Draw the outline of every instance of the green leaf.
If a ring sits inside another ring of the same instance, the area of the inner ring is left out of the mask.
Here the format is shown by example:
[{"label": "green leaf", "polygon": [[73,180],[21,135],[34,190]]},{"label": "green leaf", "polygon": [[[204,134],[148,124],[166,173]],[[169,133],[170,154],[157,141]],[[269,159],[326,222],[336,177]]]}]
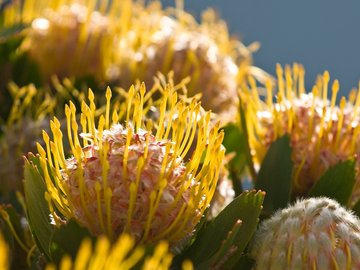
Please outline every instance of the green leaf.
[{"label": "green leaf", "polygon": [[239,269],[244,270],[249,270],[254,269],[255,262],[256,261],[248,256],[250,255],[243,255],[237,263],[232,269],[235,270]]},{"label": "green leaf", "polygon": [[253,181],[256,182],[257,180],[257,176],[251,153],[251,148],[249,144],[249,138],[247,126],[246,121],[245,110],[244,105],[241,99],[240,98],[239,110],[241,127],[244,138],[244,143],[245,141],[244,147],[245,145],[245,152],[248,166],[249,170],[251,176]]},{"label": "green leaf", "polygon": [[247,158],[246,157],[246,150],[245,144],[246,146],[245,138],[238,125],[231,123],[223,128],[224,134],[223,144],[226,150],[226,154],[234,154],[235,156],[227,164],[229,172],[229,175],[233,183],[233,186],[236,196],[240,195],[242,191],[241,179],[241,175],[246,167]]},{"label": "green leaf", "polygon": [[58,264],[61,260],[64,255],[66,254],[70,255],[74,260],[80,247],[80,246],[84,238],[93,238],[89,232],[86,228],[82,227],[74,220],[70,220],[65,224],[58,228],[56,228],[51,238],[50,245],[50,249],[51,257],[52,261]]},{"label": "green leaf", "polygon": [[[0,222],[3,226],[3,235],[9,246],[11,250],[11,269],[25,269],[27,266],[26,262],[27,250],[34,244],[32,241],[28,243],[25,235],[26,233],[26,228],[22,226],[21,222],[21,218],[19,214],[15,210],[12,205],[0,205],[0,220],[3,222]],[[20,238],[20,243],[16,240],[17,236],[19,240]]]},{"label": "green leaf", "polygon": [[24,185],[25,199],[27,207],[27,215],[30,228],[33,234],[39,248],[49,259],[50,257],[49,247],[50,245],[50,238],[53,233],[54,229],[54,225],[51,225],[50,214],[49,208],[44,196],[46,189],[44,181],[39,171],[39,161],[38,157],[30,156],[30,161],[27,159],[25,159],[25,163],[24,176],[25,180]]},{"label": "green leaf", "polygon": [[245,165],[246,158],[245,153],[244,141],[245,139],[243,133],[242,133],[240,128],[236,125],[231,123],[232,124],[229,124],[223,128],[224,134],[223,144],[226,150],[226,154],[233,153],[235,153],[235,157],[230,161],[230,165],[240,173],[241,173]]},{"label": "green leaf", "polygon": [[9,27],[0,28],[0,42],[4,42],[8,39],[18,35],[28,26],[26,24],[22,24],[20,23],[18,24],[12,25]]},{"label": "green leaf", "polygon": [[[209,269],[216,264],[222,262],[221,269],[231,269],[233,265],[241,256],[244,250],[256,229],[265,194],[260,191],[246,191],[233,200],[215,219],[204,226],[191,246],[181,255],[181,259],[189,258],[192,261],[196,269]],[[225,255],[219,258],[218,254]],[[235,247],[231,252],[229,249]],[[239,226],[239,221],[241,221],[241,226]],[[231,258],[235,258],[229,263]],[[225,257],[230,254],[229,258]]]},{"label": "green leaf", "polygon": [[264,202],[264,211],[266,215],[269,215],[278,209],[286,207],[288,205],[290,198],[293,164],[291,157],[292,150],[290,146],[290,137],[286,135],[276,140],[270,147],[261,165],[257,180],[255,184],[255,188],[266,192],[266,196]]},{"label": "green leaf", "polygon": [[355,160],[348,160],[346,161],[340,162],[334,166],[331,166],[320,178],[314,185],[310,191],[308,195],[312,197],[325,196],[334,199],[341,204],[346,206],[349,202],[356,179],[355,174]]}]

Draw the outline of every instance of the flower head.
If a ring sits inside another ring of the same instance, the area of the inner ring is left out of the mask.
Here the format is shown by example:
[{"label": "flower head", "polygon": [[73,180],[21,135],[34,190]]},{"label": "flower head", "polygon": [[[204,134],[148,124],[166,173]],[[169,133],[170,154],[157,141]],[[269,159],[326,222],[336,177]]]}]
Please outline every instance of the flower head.
[{"label": "flower head", "polygon": [[327,198],[311,198],[296,202],[295,204],[274,214],[270,219],[263,222],[258,230],[255,234],[251,248],[251,255],[256,261],[256,265],[255,269],[352,269],[358,269],[360,265],[360,221],[353,214],[342,207],[336,202]]},{"label": "flower head", "polygon": [[4,100],[10,104],[10,111],[0,118],[0,201],[7,202],[10,196],[15,191],[22,190],[23,182],[23,156],[30,152],[37,151],[36,143],[42,139],[42,130],[50,131],[49,122],[52,115],[56,114],[61,119],[65,118],[64,113],[59,110],[58,106],[62,106],[68,99],[72,99],[76,103],[80,103],[84,96],[75,89],[70,80],[65,80],[65,84],[55,81],[53,85],[57,90],[56,94],[52,93],[49,88],[37,88],[32,84],[20,87],[11,82],[7,90],[11,98]]},{"label": "flower head", "polygon": [[47,125],[45,120],[48,112],[53,111],[54,104],[53,101],[49,96],[41,102],[36,102],[34,97],[38,94],[38,90],[32,85],[30,85],[20,88],[12,84],[10,92],[14,93],[13,98],[13,103],[9,112],[6,118],[0,118],[0,122],[3,122],[0,127],[1,132],[0,139],[0,201],[7,201],[14,191],[18,190],[22,190],[22,184],[23,176],[22,172],[23,164],[23,155],[30,151],[36,151],[36,143],[41,137],[41,130],[46,129]]},{"label": "flower head", "polygon": [[[59,270],[72,269],[72,267],[79,270],[92,269],[102,269],[125,270],[132,269],[136,265],[144,270],[169,270],[173,255],[168,250],[168,244],[164,241],[160,242],[155,248],[153,254],[149,256],[145,256],[145,251],[143,247],[135,246],[135,239],[129,235],[123,233],[112,247],[107,237],[99,237],[93,250],[91,242],[89,239],[84,239],[77,253],[76,259],[72,262],[71,258],[67,256],[64,256],[60,264]],[[185,261],[182,268],[184,270],[192,270],[193,268],[191,262]],[[46,270],[51,270],[56,269],[53,265],[48,265]]]},{"label": "flower head", "polygon": [[[67,132],[72,154],[66,159],[63,147],[63,140],[59,121],[55,118],[51,123],[53,139],[44,131],[45,150],[38,144],[41,165],[47,189],[45,196],[56,224],[60,225],[63,221],[73,218],[86,227],[95,235],[106,234],[111,238],[124,232],[131,233],[139,242],[153,242],[165,238],[172,244],[185,239],[191,233],[209,204],[215,191],[218,177],[218,168],[223,156],[223,150],[221,144],[223,135],[219,130],[219,124],[210,128],[210,113],[202,113],[200,105],[194,98],[188,105],[178,100],[177,94],[172,87],[164,88],[159,100],[153,101],[151,97],[155,93],[145,91],[145,85],[138,88],[131,87],[124,102],[110,106],[112,92],[108,89],[106,93],[106,107],[99,117],[94,117],[97,113],[93,93],[89,89],[89,104],[83,103],[80,118],[81,132],[76,119],[77,115],[75,107],[71,102],[65,109],[67,120]],[[159,106],[159,116],[155,122],[146,117],[153,106]],[[197,131],[196,147],[189,161],[184,159],[195,137]]]},{"label": "flower head", "polygon": [[0,269],[5,269],[3,270],[10,269],[10,266],[9,261],[10,255],[9,248],[2,235],[0,233]]},{"label": "flower head", "polygon": [[90,1],[75,1],[71,4],[64,0],[60,1],[42,2],[31,0],[15,1],[4,8],[4,25],[9,26],[20,22],[32,25],[26,30],[24,40],[21,46],[21,51],[28,53],[30,57],[39,67],[41,75],[45,82],[49,82],[52,75],[56,75],[60,77],[71,76],[81,77],[88,76],[97,76],[97,79],[104,79],[106,62],[109,50],[105,50],[105,47],[111,38],[110,33],[111,25],[109,25],[109,18],[105,16],[105,9],[104,4],[99,8],[95,8],[95,4]]},{"label": "flower head", "polygon": [[229,172],[225,165],[227,161],[228,162],[229,162],[229,158],[225,156],[223,162],[219,167],[219,178],[217,186],[215,193],[211,202],[210,208],[208,213],[208,217],[211,219],[216,217],[226,206],[232,202],[235,196],[235,192],[233,187],[233,183],[231,179],[229,177]]},{"label": "flower head", "polygon": [[237,81],[243,78],[243,75],[249,73],[259,75],[265,74],[251,65],[251,54],[252,48],[247,48],[238,39],[230,38],[226,23],[218,18],[213,10],[208,10],[203,13],[201,23],[196,22],[195,18],[180,7],[163,9],[158,0],[146,6],[133,2],[127,17],[127,28],[117,43],[118,47],[115,53],[115,59],[114,73],[118,73],[120,84],[126,86],[132,84],[135,79],[139,79],[149,85],[153,82],[153,78],[159,71],[165,74],[172,71],[176,84],[188,75],[190,79],[188,90],[190,96],[201,93],[201,98],[203,107],[216,113],[229,113],[234,115],[237,107]]},{"label": "flower head", "polygon": [[[359,153],[360,142],[358,136],[360,129],[358,112],[360,103],[360,95],[353,92],[347,102],[343,96],[337,106],[336,97],[340,86],[336,79],[331,87],[330,99],[328,99],[329,77],[328,71],[319,77],[316,84],[310,93],[306,93],[304,87],[304,68],[296,64],[292,68],[286,67],[284,76],[282,68],[278,65],[277,70],[278,76],[277,95],[273,96],[271,85],[267,84],[267,95],[265,103],[259,97],[259,91],[254,84],[246,91],[242,91],[241,95],[246,105],[246,116],[251,148],[255,163],[260,164],[272,142],[284,134],[289,134],[293,151],[292,158],[295,167],[293,183],[295,194],[305,194],[328,168],[338,163],[352,158],[356,159],[357,168],[360,164]],[[356,187],[353,200],[359,196],[359,188]],[[359,174],[357,174],[358,181],[356,185],[359,186],[360,180]]]}]

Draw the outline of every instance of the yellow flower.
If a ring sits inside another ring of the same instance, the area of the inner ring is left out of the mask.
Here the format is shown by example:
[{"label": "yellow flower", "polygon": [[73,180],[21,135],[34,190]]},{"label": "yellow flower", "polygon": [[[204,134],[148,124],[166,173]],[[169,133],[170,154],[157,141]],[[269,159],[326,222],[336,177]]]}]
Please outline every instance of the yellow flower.
[{"label": "yellow flower", "polygon": [[[122,234],[112,247],[111,244],[107,238],[103,236],[98,238],[94,250],[92,247],[91,241],[88,239],[83,240],[76,257],[73,263],[69,256],[64,256],[60,264],[59,270],[67,270],[73,268],[79,270],[91,269],[102,270],[100,269],[125,270],[131,269],[136,265],[144,270],[165,270],[170,269],[173,256],[168,250],[168,244],[164,241],[160,242],[156,247],[152,255],[148,256],[145,255],[145,251],[143,247],[136,247],[134,238],[126,234]],[[192,270],[193,268],[192,263],[188,261],[184,261],[182,268],[184,270]],[[53,265],[48,265],[46,270],[54,270],[57,268]],[[141,263],[140,266],[137,264]]]},{"label": "yellow flower", "polygon": [[36,142],[41,140],[42,136],[42,130],[50,130],[49,123],[50,117],[55,114],[61,117],[65,118],[64,113],[59,111],[59,106],[62,106],[70,98],[78,103],[83,99],[83,95],[79,91],[75,89],[69,80],[64,80],[62,84],[58,81],[54,80],[53,86],[58,90],[56,94],[51,93],[51,90],[47,88],[37,88],[32,84],[23,87],[19,87],[13,83],[9,83],[8,92],[11,97],[11,107],[9,113],[2,119],[0,116],[0,128],[2,133],[0,137],[0,200],[4,202],[11,196],[12,192],[22,190],[23,172],[23,156],[30,152],[36,151]]},{"label": "yellow flower", "polygon": [[202,22],[198,23],[193,16],[179,7],[167,9],[162,9],[160,2],[155,1],[147,6],[140,5],[134,1],[128,1],[132,3],[132,7],[127,15],[127,28],[120,40],[115,55],[115,72],[119,73],[119,80],[121,85],[129,86],[136,79],[144,80],[147,86],[152,83],[153,78],[159,71],[166,74],[170,71],[174,71],[174,79],[176,84],[186,76],[190,76],[189,95],[202,94],[202,104],[205,109],[210,109],[216,113],[225,113],[233,115],[237,112],[237,80],[242,79],[245,74],[249,73],[264,76],[263,72],[256,68],[251,66],[251,54],[252,48],[247,48],[238,39],[230,38],[226,23],[218,18],[213,10],[207,10],[202,15]]},{"label": "yellow flower", "polygon": [[2,235],[0,233],[0,269],[5,270],[10,269],[9,264],[10,253],[9,252],[9,248]]},{"label": "yellow flower", "polygon": [[[150,243],[165,239],[172,245],[177,245],[188,238],[212,199],[216,187],[219,171],[218,165],[222,162],[224,151],[221,145],[223,133],[219,131],[219,123],[210,128],[210,112],[203,113],[199,103],[194,99],[187,105],[177,98],[177,94],[173,87],[164,88],[161,93],[145,92],[145,85],[138,88],[131,87],[124,102],[110,106],[112,92],[107,88],[106,95],[106,108],[98,117],[93,93],[89,89],[89,104],[83,102],[80,118],[80,128],[77,122],[77,111],[72,103],[64,109],[67,119],[67,133],[72,155],[67,158],[63,148],[63,140],[59,121],[55,118],[50,124],[53,135],[52,141],[44,131],[45,150],[38,144],[41,165],[47,189],[45,196],[56,225],[60,226],[63,221],[73,218],[86,227],[95,235],[105,234],[112,239],[124,232],[129,233],[139,242]],[[184,160],[194,140],[197,132],[195,149],[192,154],[190,160]],[[148,116],[157,107],[159,115],[153,122]],[[154,95],[161,98],[156,101],[152,100]]]},{"label": "yellow flower", "polygon": [[[292,69],[287,66],[284,72],[280,65],[277,66],[277,95],[273,94],[270,82],[266,85],[267,93],[265,102],[261,101],[259,94],[259,90],[252,81],[250,89],[244,86],[245,91],[240,92],[246,108],[246,116],[249,135],[249,141],[255,163],[260,165],[271,143],[284,134],[289,134],[291,139],[291,145],[293,149],[292,159],[295,165],[293,185],[296,194],[305,194],[329,167],[351,158],[356,158],[356,164],[359,169],[359,149],[360,145],[358,140],[360,128],[358,115],[360,102],[360,95],[353,91],[347,101],[345,97],[340,98],[339,106],[336,102],[339,87],[339,83],[336,79],[331,86],[330,100],[328,97],[330,76],[327,71],[319,77],[311,92],[306,93],[304,86],[304,68],[296,63]],[[357,181],[354,198],[359,197],[359,173],[357,173]]]},{"label": "yellow flower", "polygon": [[42,77],[48,83],[52,75],[56,75],[60,77],[71,76],[79,77],[92,75],[97,77],[97,79],[103,79],[105,75],[105,68],[110,50],[104,48],[109,44],[111,37],[110,33],[113,26],[109,24],[109,18],[105,16],[106,3],[103,0],[101,7],[96,8],[96,1],[67,1],[63,0],[57,1],[44,1],[27,0],[23,1],[14,1],[6,6],[4,10],[4,26],[10,26],[20,22],[32,25],[25,31],[25,38],[21,47],[21,51],[26,52],[30,55],[31,59],[36,62],[40,69]]},{"label": "yellow flower", "polygon": [[176,85],[186,77],[190,77],[189,92],[190,97],[201,92],[203,108],[233,116],[237,113],[237,82],[242,80],[246,74],[254,74],[259,80],[267,75],[260,69],[252,66],[252,52],[257,48],[257,44],[247,47],[238,40],[230,37],[225,21],[218,19],[213,10],[205,11],[199,24],[192,16],[180,7],[163,9],[159,0],[146,4],[141,1],[128,0],[122,1],[96,1],[88,0],[71,2],[63,0],[47,2],[43,1],[25,0],[23,5],[16,1],[5,8],[4,25],[12,25],[18,22],[30,23],[31,27],[25,33],[25,38],[20,51],[27,52],[38,65],[46,83],[54,73],[60,77],[69,76],[82,77],[91,75],[101,82],[114,82],[126,89],[138,79],[150,87],[153,83],[153,78],[160,72],[166,75],[173,70]]},{"label": "yellow flower", "polygon": [[20,88],[12,84],[10,88],[14,94],[13,97],[14,101],[7,119],[1,119],[4,123],[0,126],[2,134],[0,137],[0,196],[2,201],[8,199],[13,191],[18,190],[22,190],[22,183],[23,177],[22,173],[23,161],[23,155],[30,151],[36,151],[36,141],[41,138],[41,130],[46,128],[46,122],[44,122],[47,113],[53,110],[53,103],[51,99],[44,99],[41,103],[35,102],[38,107],[34,106],[34,98],[38,93],[37,89],[32,85]]}]

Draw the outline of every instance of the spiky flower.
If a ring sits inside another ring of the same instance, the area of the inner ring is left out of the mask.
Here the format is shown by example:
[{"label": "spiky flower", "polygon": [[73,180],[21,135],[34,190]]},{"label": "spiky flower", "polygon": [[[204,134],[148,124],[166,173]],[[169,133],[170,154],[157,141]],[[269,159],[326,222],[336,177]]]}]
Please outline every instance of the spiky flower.
[{"label": "spiky flower", "polygon": [[209,211],[209,218],[213,218],[217,216],[228,204],[232,202],[235,196],[235,192],[233,187],[233,183],[231,179],[229,177],[229,172],[225,165],[227,161],[228,163],[227,157],[225,157],[219,169],[219,178],[216,190],[212,200],[211,203]]},{"label": "spiky flower", "polygon": [[78,104],[83,99],[83,95],[73,86],[69,80],[65,80],[64,84],[54,80],[53,86],[58,90],[56,94],[51,93],[51,90],[47,88],[37,88],[32,84],[20,87],[11,82],[7,90],[12,99],[5,101],[11,104],[10,110],[4,117],[0,117],[0,202],[7,202],[10,196],[15,191],[22,190],[23,172],[23,156],[30,152],[36,151],[36,142],[41,141],[42,137],[42,130],[50,131],[49,122],[50,117],[55,114],[60,118],[65,118],[64,112],[59,111],[58,106],[62,106],[69,98]]},{"label": "spiky flower", "polygon": [[9,248],[2,235],[0,233],[0,269],[4,269],[5,270],[10,269],[9,264],[10,266],[9,261],[10,255]]},{"label": "spiky flower", "polygon": [[298,201],[293,205],[274,214],[270,219],[263,222],[258,230],[255,234],[251,248],[251,255],[256,261],[256,265],[255,269],[328,269],[359,269],[360,265],[360,221],[353,214],[342,207],[336,201],[326,198],[311,198]]},{"label": "spiky flower", "polygon": [[81,77],[84,76],[96,76],[100,79],[104,79],[106,62],[109,58],[108,55],[111,50],[105,49],[111,39],[110,33],[113,26],[109,24],[109,18],[105,16],[107,5],[104,0],[98,9],[94,1],[74,1],[72,4],[65,0],[59,1],[42,1],[26,0],[24,1],[13,1],[4,8],[4,26],[10,26],[19,23],[23,23],[32,25],[26,30],[24,40],[21,46],[21,51],[29,54],[31,59],[37,64],[41,72],[41,75],[45,82],[49,82],[52,75],[56,75],[60,77],[71,76]]},{"label": "spiky flower", "polygon": [[201,23],[196,22],[195,18],[181,7],[162,9],[159,1],[154,1],[146,7],[133,0],[126,19],[128,27],[117,43],[118,47],[115,53],[115,65],[113,71],[117,73],[121,85],[130,85],[135,79],[139,79],[149,85],[153,82],[153,78],[159,71],[166,74],[170,71],[174,72],[175,83],[179,83],[186,76],[190,76],[190,83],[188,88],[190,97],[201,92],[202,96],[202,104],[205,109],[210,109],[216,113],[226,113],[235,114],[237,106],[237,81],[242,79],[244,75],[249,73],[258,75],[262,77],[265,73],[255,67],[251,67],[251,52],[254,48],[247,48],[238,39],[230,38],[226,23],[218,18],[213,10],[208,10],[203,13]]},{"label": "spiky flower", "polygon": [[[146,92],[143,84],[140,88],[130,88],[126,101],[111,108],[110,104],[111,94],[110,88],[106,93],[107,104],[104,113],[100,115],[99,120],[95,119],[96,109],[93,92],[89,90],[89,106],[84,101],[80,118],[81,132],[76,119],[76,107],[71,103],[65,109],[67,120],[67,132],[72,154],[66,160],[63,148],[63,140],[59,122],[55,117],[51,124],[53,136],[52,142],[44,131],[45,149],[38,145],[42,170],[47,189],[45,197],[49,204],[55,223],[59,226],[65,221],[73,218],[86,227],[95,235],[106,234],[111,238],[125,232],[129,233],[141,242],[155,242],[166,238],[172,245],[186,238],[191,234],[211,200],[216,187],[218,176],[218,164],[222,162],[223,152],[221,144],[223,136],[218,124],[210,128],[210,114],[201,112],[200,104],[194,99],[188,106],[177,98],[177,94],[172,87],[164,89],[158,102],[152,102],[152,92]],[[150,108],[159,105],[159,118],[155,123],[146,116]],[[189,160],[183,160],[194,140],[197,131],[196,147]]]},{"label": "spiky flower", "polygon": [[[259,91],[254,84],[241,93],[246,109],[246,119],[249,135],[249,141],[255,163],[260,165],[272,141],[287,133],[291,139],[291,145],[293,149],[292,159],[295,167],[294,172],[293,186],[295,194],[305,194],[328,168],[342,161],[355,158],[358,169],[360,164],[360,143],[358,134],[360,130],[359,117],[360,94],[353,92],[347,102],[343,96],[337,106],[336,97],[340,86],[336,79],[332,85],[330,99],[328,91],[330,78],[328,71],[319,77],[316,84],[310,93],[306,93],[304,87],[304,70],[302,66],[295,64],[293,68],[286,67],[284,79],[283,69],[278,65],[277,70],[278,77],[277,88],[277,95],[273,95],[270,83],[267,87],[267,96],[264,103],[259,97]],[[360,177],[357,172],[357,181],[353,201],[359,196]]]},{"label": "spiky flower", "polygon": [[261,80],[268,75],[258,68],[252,66],[252,52],[258,47],[257,43],[246,48],[238,39],[229,37],[229,33],[225,22],[219,19],[212,10],[204,11],[201,24],[181,7],[162,9],[160,1],[155,0],[145,5],[143,1],[130,0],[122,1],[75,1],[71,4],[64,0],[47,2],[43,1],[26,0],[24,1],[14,1],[6,6],[4,12],[4,25],[9,26],[20,22],[32,25],[25,32],[25,38],[19,51],[28,53],[30,57],[39,66],[43,80],[47,83],[52,75],[81,77],[92,76],[101,82],[115,82],[126,90],[137,79],[144,81],[148,87],[152,85],[154,76],[161,72],[166,75],[173,70],[176,85],[185,77],[190,77],[189,96],[202,92],[202,104],[206,109],[232,116],[236,115],[237,101],[237,82],[242,80],[247,74],[252,74]]},{"label": "spiky flower", "polygon": [[[168,244],[164,241],[160,242],[156,247],[152,255],[145,255],[145,251],[143,247],[135,246],[135,242],[134,238],[126,234],[122,234],[112,247],[111,244],[107,238],[103,236],[98,238],[95,248],[93,250],[91,241],[88,239],[83,240],[78,252],[75,260],[72,262],[71,258],[67,256],[63,257],[58,270],[76,269],[80,270],[93,269],[100,269],[127,270],[132,269],[136,265],[137,269],[150,270],[165,270],[170,269],[173,256],[168,250]],[[182,266],[182,270],[193,270],[192,263],[188,261],[185,261]],[[53,270],[58,269],[53,265],[48,265],[46,270]]]},{"label": "spiky flower", "polygon": [[[0,138],[0,201],[4,202],[8,200],[11,193],[17,190],[22,190],[22,183],[23,177],[22,173],[23,163],[23,155],[30,151],[36,151],[36,143],[41,137],[41,130],[46,128],[47,125],[45,119],[48,112],[53,110],[54,105],[50,97],[46,98],[40,103],[34,101],[34,96],[38,93],[36,88],[32,85],[20,88],[14,85],[11,88],[15,91],[13,104],[7,118],[2,120],[0,117],[0,122],[3,122],[0,128],[1,133]],[[36,105],[32,106],[34,102]]]}]

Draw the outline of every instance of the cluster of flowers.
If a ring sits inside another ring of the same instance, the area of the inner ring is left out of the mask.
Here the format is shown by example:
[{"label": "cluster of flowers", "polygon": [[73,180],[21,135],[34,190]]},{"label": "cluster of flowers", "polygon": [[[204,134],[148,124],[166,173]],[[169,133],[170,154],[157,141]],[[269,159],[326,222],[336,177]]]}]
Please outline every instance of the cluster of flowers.
[{"label": "cluster of flowers", "polygon": [[14,0],[0,2],[0,217],[0,269],[295,269],[360,269],[360,172],[360,116],[360,95],[356,89],[337,103],[338,81],[333,82],[329,99],[330,76],[327,71],[319,77],[310,93],[305,90],[305,70],[300,64],[276,68],[276,79],[252,64],[252,54],[259,46],[255,43],[246,47],[238,39],[230,37],[226,25],[213,10],[204,11],[200,24],[182,6],[182,0],[174,7],[164,9],[159,1],[60,0],[56,1]]}]

